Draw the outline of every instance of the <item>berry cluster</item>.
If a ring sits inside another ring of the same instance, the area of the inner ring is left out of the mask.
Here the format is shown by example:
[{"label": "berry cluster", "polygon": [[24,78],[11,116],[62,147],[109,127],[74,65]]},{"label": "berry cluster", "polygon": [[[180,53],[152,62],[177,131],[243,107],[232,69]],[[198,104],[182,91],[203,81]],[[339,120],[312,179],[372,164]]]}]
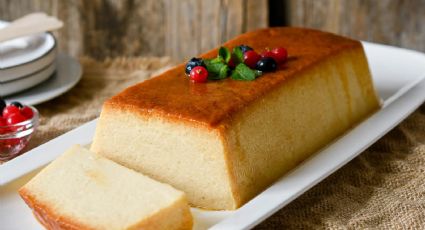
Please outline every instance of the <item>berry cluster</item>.
[{"label": "berry cluster", "polygon": [[250,47],[246,45],[240,45],[233,49],[232,53],[225,47],[220,47],[217,58],[211,59],[203,59],[194,57],[187,62],[185,70],[186,73],[193,82],[201,83],[205,82],[209,79],[214,80],[223,79],[229,76],[233,79],[238,80],[253,80],[264,72],[276,71],[278,64],[284,63],[287,60],[288,54],[286,49],[282,47],[275,48],[271,50],[267,50],[259,54]]},{"label": "berry cluster", "polygon": [[203,60],[200,58],[192,57],[194,58],[190,59],[186,65],[185,72],[190,78],[193,82],[195,82],[202,83],[207,81],[208,76],[208,72],[206,68],[206,66]]},{"label": "berry cluster", "polygon": [[0,127],[5,126],[17,124],[24,121],[31,119],[34,115],[33,111],[30,107],[22,105],[21,103],[17,102],[13,102],[8,105],[6,103],[1,97],[0,99]]}]

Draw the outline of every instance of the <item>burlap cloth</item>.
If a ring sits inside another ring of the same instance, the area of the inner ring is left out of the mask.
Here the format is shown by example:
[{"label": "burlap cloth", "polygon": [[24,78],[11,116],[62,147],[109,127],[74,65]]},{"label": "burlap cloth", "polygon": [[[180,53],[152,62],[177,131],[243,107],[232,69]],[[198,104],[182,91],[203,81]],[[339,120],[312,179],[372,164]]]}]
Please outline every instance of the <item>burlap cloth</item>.
[{"label": "burlap cloth", "polygon": [[[403,122],[355,159],[313,188],[259,225],[257,229],[293,229],[303,228],[360,229],[393,228],[425,229],[425,105],[423,105]],[[30,149],[51,139],[99,116],[102,102],[107,98],[115,94],[128,86],[148,78],[168,67],[170,63],[167,58],[109,59],[101,63],[88,59],[81,59],[84,71],[83,79],[71,91],[55,99],[37,106],[41,114],[41,124],[31,142]]]}]

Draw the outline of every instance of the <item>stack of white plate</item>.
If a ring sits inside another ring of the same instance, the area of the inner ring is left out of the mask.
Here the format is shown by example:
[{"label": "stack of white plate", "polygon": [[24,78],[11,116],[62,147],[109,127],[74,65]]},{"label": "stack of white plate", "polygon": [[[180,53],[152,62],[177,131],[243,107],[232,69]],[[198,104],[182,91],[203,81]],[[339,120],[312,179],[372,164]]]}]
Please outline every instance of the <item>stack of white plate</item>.
[{"label": "stack of white plate", "polygon": [[[32,87],[48,79],[52,75],[55,70],[56,46],[56,42],[53,36],[49,33],[43,33],[19,38],[0,43],[0,96],[5,96],[19,92]],[[5,22],[0,23],[0,27],[6,26]]]},{"label": "stack of white plate", "polygon": [[[50,33],[39,34],[18,38],[0,43],[0,96],[10,100],[15,99],[20,100],[24,100],[23,103],[32,104],[36,104],[54,97],[68,90],[77,83],[81,75],[81,71],[79,63],[74,59],[64,54],[57,54],[57,44],[54,36]],[[0,28],[7,26],[8,22],[0,21]]]}]

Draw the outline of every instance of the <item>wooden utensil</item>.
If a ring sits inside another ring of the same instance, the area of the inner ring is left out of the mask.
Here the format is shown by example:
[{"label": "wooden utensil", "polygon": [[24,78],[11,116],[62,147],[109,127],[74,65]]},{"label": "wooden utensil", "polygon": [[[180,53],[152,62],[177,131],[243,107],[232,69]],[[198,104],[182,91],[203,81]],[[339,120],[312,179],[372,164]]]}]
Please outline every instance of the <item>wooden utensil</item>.
[{"label": "wooden utensil", "polygon": [[59,20],[55,17],[46,15],[45,13],[38,12],[36,13],[32,13],[15,20],[8,25],[4,28],[0,29],[0,42],[2,42],[19,37],[25,36],[33,34],[40,33],[48,31],[52,31],[60,28],[63,26],[63,22]]}]

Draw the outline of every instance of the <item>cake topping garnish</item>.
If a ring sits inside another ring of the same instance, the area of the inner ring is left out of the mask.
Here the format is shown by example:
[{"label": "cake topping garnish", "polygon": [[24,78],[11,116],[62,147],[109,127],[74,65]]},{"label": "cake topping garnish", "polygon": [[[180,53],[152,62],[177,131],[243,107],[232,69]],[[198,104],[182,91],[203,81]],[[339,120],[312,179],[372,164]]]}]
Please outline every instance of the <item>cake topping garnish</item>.
[{"label": "cake topping garnish", "polygon": [[243,63],[239,63],[234,70],[231,75],[231,78],[235,80],[240,80],[251,81],[257,79],[255,78],[259,76],[263,73],[262,72],[257,70],[253,70]]},{"label": "cake topping garnish", "polygon": [[190,72],[190,78],[193,82],[200,83],[206,82],[208,77],[208,72],[206,68],[202,66],[195,66]]},{"label": "cake topping garnish", "polygon": [[250,50],[252,50],[254,49],[246,45],[239,45],[241,46],[237,46],[241,49],[241,51],[244,53]]},{"label": "cake topping garnish", "polygon": [[274,54],[271,50],[267,49],[261,53],[261,57],[264,57],[262,58],[267,57],[274,58]]},{"label": "cake topping garnish", "polygon": [[281,47],[279,47],[272,49],[271,53],[272,52],[274,56],[273,57],[276,61],[278,63],[282,63],[286,61],[288,56],[287,50],[285,48]]},{"label": "cake topping garnish", "polygon": [[189,76],[190,73],[193,68],[197,66],[201,66],[205,67],[205,65],[203,61],[203,59],[194,57],[191,59],[190,59],[186,65],[185,69],[185,73]]},{"label": "cake topping garnish", "polygon": [[202,83],[208,80],[217,80],[224,79],[230,76],[232,79],[237,80],[251,81],[262,75],[263,72],[275,71],[277,69],[277,65],[286,61],[287,57],[287,52],[285,48],[280,47],[265,51],[260,55],[252,48],[246,45],[241,45],[233,48],[231,53],[227,47],[221,47],[219,48],[217,57],[212,59],[203,59],[194,57],[187,62],[185,72],[190,78],[192,82]]},{"label": "cake topping garnish", "polygon": [[267,72],[276,70],[277,66],[277,62],[271,57],[263,57],[257,62],[256,67],[257,70]]},{"label": "cake topping garnish", "polygon": [[258,53],[253,50],[249,50],[244,53],[244,63],[248,66],[253,69],[257,68],[256,67],[257,62],[261,59],[261,57]]}]

